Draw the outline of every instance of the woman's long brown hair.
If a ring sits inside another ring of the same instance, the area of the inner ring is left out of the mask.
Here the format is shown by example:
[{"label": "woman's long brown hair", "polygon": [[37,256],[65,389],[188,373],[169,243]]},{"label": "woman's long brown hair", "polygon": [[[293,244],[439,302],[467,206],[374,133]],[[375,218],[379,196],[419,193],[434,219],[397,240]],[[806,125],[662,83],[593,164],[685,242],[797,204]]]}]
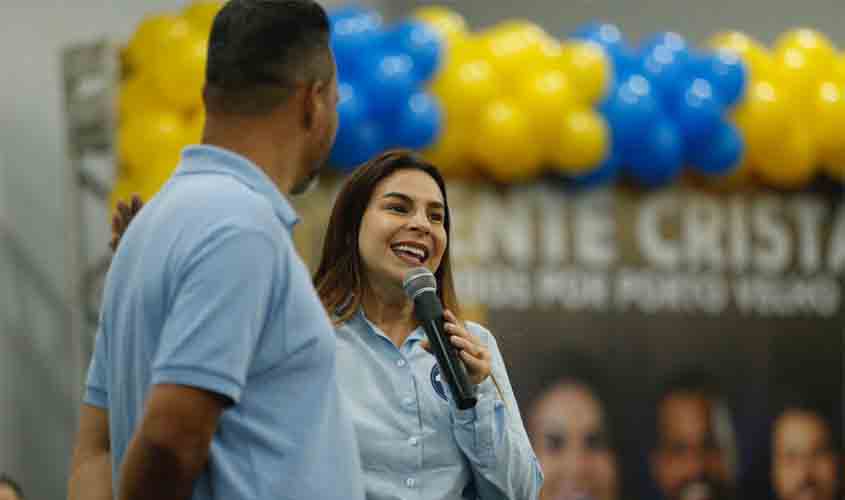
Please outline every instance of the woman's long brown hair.
[{"label": "woman's long brown hair", "polygon": [[345,323],[359,310],[366,280],[358,246],[359,233],[363,217],[377,184],[398,170],[413,169],[425,172],[436,181],[443,197],[445,214],[444,225],[447,237],[447,244],[439,267],[434,274],[437,282],[437,292],[444,308],[450,310],[460,319],[460,311],[454,285],[450,256],[450,227],[451,221],[445,182],[438,169],[408,150],[392,150],[374,158],[358,168],[346,180],[336,200],[329,221],[320,262],[313,279],[315,287],[324,306],[336,325]]}]

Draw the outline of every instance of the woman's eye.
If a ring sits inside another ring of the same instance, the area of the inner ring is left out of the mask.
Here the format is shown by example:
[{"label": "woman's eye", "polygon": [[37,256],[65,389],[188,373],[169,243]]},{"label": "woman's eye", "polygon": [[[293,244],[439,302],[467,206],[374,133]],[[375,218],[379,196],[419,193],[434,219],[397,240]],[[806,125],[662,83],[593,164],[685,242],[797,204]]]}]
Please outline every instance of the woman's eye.
[{"label": "woman's eye", "polygon": [[444,218],[443,214],[439,213],[433,213],[429,215],[430,220],[434,222],[443,222]]},{"label": "woman's eye", "polygon": [[405,207],[401,205],[388,205],[386,210],[393,211],[400,213],[406,213],[407,211]]}]

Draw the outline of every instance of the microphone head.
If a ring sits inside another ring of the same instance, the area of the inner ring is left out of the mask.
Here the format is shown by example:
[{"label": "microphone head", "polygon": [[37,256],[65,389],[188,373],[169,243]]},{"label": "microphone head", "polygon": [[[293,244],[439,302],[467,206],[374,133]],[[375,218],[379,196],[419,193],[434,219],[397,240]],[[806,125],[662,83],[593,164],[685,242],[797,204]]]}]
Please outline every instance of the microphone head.
[{"label": "microphone head", "polygon": [[411,270],[406,273],[403,283],[403,289],[408,297],[413,300],[421,293],[425,291],[431,291],[436,293],[437,287],[436,279],[433,273],[428,269],[424,267],[419,267]]}]

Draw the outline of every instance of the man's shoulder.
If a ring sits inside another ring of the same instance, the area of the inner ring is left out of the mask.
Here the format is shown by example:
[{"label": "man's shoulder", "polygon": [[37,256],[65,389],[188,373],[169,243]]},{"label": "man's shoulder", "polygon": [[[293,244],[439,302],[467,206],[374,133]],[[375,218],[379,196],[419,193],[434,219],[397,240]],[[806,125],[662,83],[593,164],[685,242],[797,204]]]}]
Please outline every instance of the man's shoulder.
[{"label": "man's shoulder", "polygon": [[173,205],[183,205],[191,214],[206,213],[211,217],[218,218],[225,216],[239,216],[256,224],[278,224],[271,203],[261,194],[231,176],[220,174],[194,175],[177,178],[171,187],[168,198],[172,201],[177,200]]},{"label": "man's shoulder", "polygon": [[292,246],[289,235],[276,215],[270,202],[263,196],[237,180],[224,175],[193,175],[175,179],[138,216],[162,238],[161,243],[170,242],[179,246],[189,248],[204,247],[210,242],[242,234],[257,233],[264,236],[280,249]]}]

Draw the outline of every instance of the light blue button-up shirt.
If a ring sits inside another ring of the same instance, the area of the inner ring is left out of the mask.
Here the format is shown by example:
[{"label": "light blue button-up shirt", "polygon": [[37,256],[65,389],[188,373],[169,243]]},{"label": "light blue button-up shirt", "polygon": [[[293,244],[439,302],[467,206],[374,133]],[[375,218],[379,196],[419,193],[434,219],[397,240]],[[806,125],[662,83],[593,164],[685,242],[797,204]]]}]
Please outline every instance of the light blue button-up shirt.
[{"label": "light blue button-up shirt", "polygon": [[537,498],[543,480],[542,473],[527,437],[502,358],[494,338],[485,328],[467,321],[467,329],[479,337],[492,354],[492,372],[503,392],[504,402],[489,377],[479,387],[479,401],[474,409],[458,410],[451,401],[449,388],[441,376],[435,357],[419,346],[424,334],[421,328],[416,329],[399,348],[360,312],[337,328],[338,346],[337,356],[339,384],[351,413],[359,443],[367,500],[457,500],[462,499],[501,500],[531,500]]},{"label": "light blue button-up shirt", "polygon": [[226,396],[233,403],[221,415],[211,446],[208,465],[194,484],[193,500],[363,500],[359,457],[349,413],[343,406],[337,385],[335,332],[312,286],[310,274],[293,247],[291,231],[298,216],[265,173],[245,158],[218,148],[204,146],[185,149],[180,166],[161,192],[146,205],[126,231],[107,276],[99,330],[88,379],[85,402],[108,410],[115,491],[120,485],[120,464],[143,415],[145,399],[153,385],[166,383],[197,387]]}]

